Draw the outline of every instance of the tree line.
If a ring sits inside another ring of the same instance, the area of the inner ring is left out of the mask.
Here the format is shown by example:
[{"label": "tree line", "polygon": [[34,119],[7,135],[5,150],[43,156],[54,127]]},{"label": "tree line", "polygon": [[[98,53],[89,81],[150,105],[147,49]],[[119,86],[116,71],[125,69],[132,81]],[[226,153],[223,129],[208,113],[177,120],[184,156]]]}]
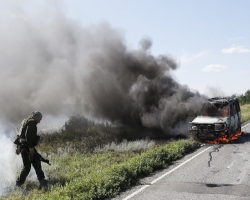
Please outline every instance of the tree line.
[{"label": "tree line", "polygon": [[236,97],[237,97],[241,105],[248,104],[250,104],[250,90],[248,90],[244,93],[246,94],[236,95],[232,95]]}]

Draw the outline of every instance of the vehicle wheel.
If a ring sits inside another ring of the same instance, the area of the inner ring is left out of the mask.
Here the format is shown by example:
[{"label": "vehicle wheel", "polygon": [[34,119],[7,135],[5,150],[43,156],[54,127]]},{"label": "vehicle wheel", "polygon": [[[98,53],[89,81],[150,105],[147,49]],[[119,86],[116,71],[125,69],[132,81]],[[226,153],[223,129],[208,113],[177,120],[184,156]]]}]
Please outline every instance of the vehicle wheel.
[{"label": "vehicle wheel", "polygon": [[226,133],[227,139],[229,139],[231,137],[232,133],[232,128],[228,129]]},{"label": "vehicle wheel", "polygon": [[239,124],[237,130],[237,131],[241,132],[241,124]]},{"label": "vehicle wheel", "polygon": [[197,135],[195,134],[192,135],[192,140],[194,140],[198,142],[202,142],[201,141]]}]

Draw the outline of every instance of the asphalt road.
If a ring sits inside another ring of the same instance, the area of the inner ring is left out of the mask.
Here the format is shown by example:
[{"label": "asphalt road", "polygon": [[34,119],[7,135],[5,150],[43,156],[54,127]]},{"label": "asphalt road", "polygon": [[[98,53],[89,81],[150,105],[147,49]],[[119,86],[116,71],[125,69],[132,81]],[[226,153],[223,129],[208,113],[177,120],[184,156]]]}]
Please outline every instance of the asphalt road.
[{"label": "asphalt road", "polygon": [[149,177],[141,180],[142,184],[124,192],[112,200],[184,200],[235,200],[250,200],[250,124],[242,126],[243,135],[235,142],[227,144],[206,144],[198,150],[193,153],[186,156],[166,169],[158,172]]}]

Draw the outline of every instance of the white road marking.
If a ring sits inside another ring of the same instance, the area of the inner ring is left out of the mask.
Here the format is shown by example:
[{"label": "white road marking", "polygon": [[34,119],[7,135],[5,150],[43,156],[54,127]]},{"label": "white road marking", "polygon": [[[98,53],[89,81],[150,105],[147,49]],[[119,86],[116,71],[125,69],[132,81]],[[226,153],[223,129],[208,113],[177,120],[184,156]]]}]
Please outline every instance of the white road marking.
[{"label": "white road marking", "polygon": [[246,126],[250,125],[250,123],[248,123],[241,128],[245,128]]},{"label": "white road marking", "polygon": [[[209,147],[200,152],[184,162],[174,168],[161,176],[154,180],[150,183],[152,185],[153,184],[160,180],[166,176],[173,172],[179,168],[192,160],[212,147],[213,146],[209,146]],[[144,186],[130,195],[123,199],[123,200],[127,200],[131,198],[145,189],[151,185],[145,185],[146,186]]]},{"label": "white road marking", "polygon": [[[152,181],[149,185],[146,185],[142,187],[136,191],[125,198],[122,200],[127,200],[131,198],[141,192],[145,189],[151,185],[155,183],[163,178],[176,170],[192,160],[212,147],[213,146],[209,146],[209,147],[200,152],[184,162],[177,166],[171,170],[167,172],[161,176]],[[245,125],[241,128],[244,128],[249,125],[250,125],[250,123],[249,123]]]}]

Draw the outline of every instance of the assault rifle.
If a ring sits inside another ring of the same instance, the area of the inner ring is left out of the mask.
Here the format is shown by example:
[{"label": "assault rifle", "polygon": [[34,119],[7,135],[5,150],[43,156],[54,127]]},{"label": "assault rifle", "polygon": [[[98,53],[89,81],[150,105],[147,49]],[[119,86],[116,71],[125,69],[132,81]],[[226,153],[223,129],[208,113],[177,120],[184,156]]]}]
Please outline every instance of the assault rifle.
[{"label": "assault rifle", "polygon": [[[41,162],[44,162],[48,164],[49,165],[51,165],[49,160],[42,157],[41,154],[40,154],[37,152],[35,152],[34,156],[38,158]],[[33,162],[33,157],[32,160]],[[30,157],[31,157],[31,156],[30,155]]]},{"label": "assault rifle", "polygon": [[[35,149],[35,152],[33,156],[29,155],[29,161],[32,162],[33,162],[35,156],[37,158],[42,162],[44,162],[48,164],[49,165],[51,165],[48,159],[43,158],[41,154],[39,154]],[[29,152],[29,150],[25,148],[23,149],[22,150],[22,151],[26,151]]]}]

